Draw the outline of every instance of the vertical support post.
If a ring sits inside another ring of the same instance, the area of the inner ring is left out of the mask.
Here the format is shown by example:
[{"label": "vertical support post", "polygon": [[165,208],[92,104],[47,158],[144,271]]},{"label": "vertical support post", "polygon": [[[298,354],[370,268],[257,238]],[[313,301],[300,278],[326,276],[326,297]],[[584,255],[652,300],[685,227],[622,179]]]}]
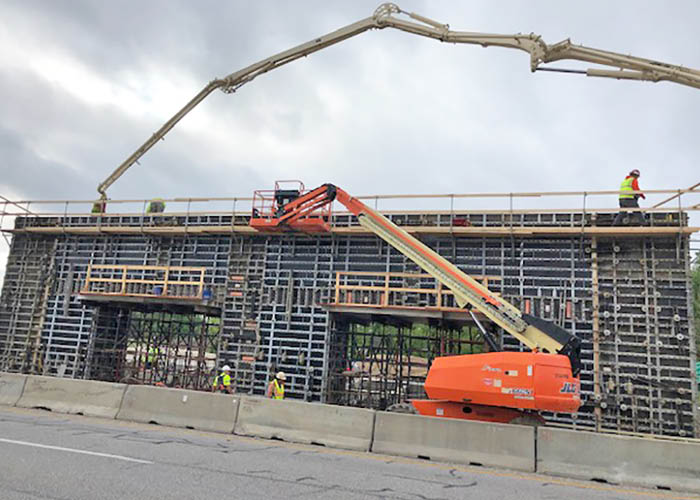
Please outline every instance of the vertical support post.
[{"label": "vertical support post", "polygon": [[64,212],[63,217],[60,224],[61,226],[62,232],[65,236],[66,232],[65,229],[68,216],[68,206],[70,202],[66,200],[64,207]]},{"label": "vertical support post", "polygon": [[[698,383],[693,383],[692,378],[694,376],[696,368],[696,362],[699,360],[698,353],[692,348],[696,343],[697,336],[700,332],[693,321],[688,321],[688,328],[689,346],[692,346],[689,350],[689,366],[691,377],[691,397],[693,402],[697,401],[700,388]],[[686,235],[683,241],[685,242],[683,256],[686,280],[685,286],[686,288],[687,308],[689,320],[694,310],[694,303],[693,290],[691,274],[691,261],[692,257],[691,253],[690,242],[691,235]],[[700,436],[700,409],[697,404],[692,404],[692,415],[695,426],[694,430],[696,438]]]},{"label": "vertical support post", "polygon": [[0,216],[0,231],[2,231],[2,233],[2,235],[6,242],[8,246],[8,248],[11,248],[11,244],[9,239],[3,230],[3,225],[5,214],[6,216],[8,202],[6,200],[3,207],[2,213]]},{"label": "vertical support post", "polygon": [[[592,276],[592,284],[593,292],[592,296],[593,306],[593,324],[592,328],[593,344],[593,377],[594,397],[596,401],[599,401],[601,387],[600,372],[600,324],[599,301],[598,265],[597,242],[597,238],[593,236],[591,242]],[[594,410],[596,431],[600,431],[602,418],[601,408],[597,405]]]},{"label": "vertical support post", "polygon": [[292,311],[294,302],[294,276],[293,271],[289,270],[289,275],[287,288],[286,305],[286,313],[285,320],[287,323],[291,322]]},{"label": "vertical support post", "polygon": [[191,198],[188,198],[187,205],[187,209],[185,219],[184,230],[185,228],[185,234],[189,233],[188,232],[191,203]]},{"label": "vertical support post", "polygon": [[237,200],[234,196],[232,204],[231,226],[231,233],[233,234],[235,231],[235,227],[236,207],[236,202]]},{"label": "vertical support post", "polygon": [[204,282],[205,273],[205,269],[203,267],[200,271],[200,278],[199,291],[198,298],[201,299],[203,298]]},{"label": "vertical support post", "polygon": [[120,294],[125,294],[126,292],[126,282],[127,270],[127,266],[122,266],[122,275],[121,290]]},{"label": "vertical support post", "polygon": [[143,233],[143,229],[144,221],[146,214],[146,208],[147,200],[143,199],[143,204],[142,211],[140,219],[140,232]]},{"label": "vertical support post", "polygon": [[335,297],[335,303],[338,304],[340,303],[340,278],[341,272],[339,271],[337,273],[336,271],[336,276]]},{"label": "vertical support post", "polygon": [[513,192],[509,193],[509,227],[512,235],[513,231]]},{"label": "vertical support post", "polygon": [[84,287],[84,291],[89,292],[90,292],[91,275],[92,271],[92,264],[90,263],[87,270],[86,281]]},{"label": "vertical support post", "polygon": [[384,295],[382,299],[382,305],[386,307],[387,306],[389,305],[389,299],[388,301],[389,295],[389,272],[385,273]]},{"label": "vertical support post", "polygon": [[169,266],[165,266],[164,269],[163,289],[162,294],[164,297],[167,296],[169,280]]}]

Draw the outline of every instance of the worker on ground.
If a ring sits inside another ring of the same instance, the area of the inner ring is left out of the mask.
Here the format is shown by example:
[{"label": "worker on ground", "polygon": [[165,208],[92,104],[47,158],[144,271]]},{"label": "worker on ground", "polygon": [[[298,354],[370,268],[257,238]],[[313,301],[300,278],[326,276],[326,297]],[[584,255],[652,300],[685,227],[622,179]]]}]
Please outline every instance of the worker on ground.
[{"label": "worker on ground", "polygon": [[276,375],[274,379],[269,383],[266,396],[273,399],[284,399],[285,391],[284,384],[286,380],[286,376],[285,373],[280,371]]},{"label": "worker on ground", "polygon": [[230,369],[229,365],[224,365],[221,372],[214,380],[212,388],[212,392],[218,392],[232,394],[233,390],[231,382]]},{"label": "worker on ground", "polygon": [[147,349],[142,352],[141,356],[141,360],[144,365],[146,369],[151,369],[154,365],[156,361],[159,354],[159,348],[152,346],[154,345],[149,345]]},{"label": "worker on ground", "polygon": [[[621,184],[619,198],[619,204],[620,208],[639,208],[638,198],[645,198],[644,193],[635,193],[635,191],[640,191],[638,180],[640,176],[640,171],[634,168],[625,178]],[[613,221],[613,225],[619,225],[625,216],[634,216],[638,221],[639,225],[646,225],[646,220],[640,211],[628,212],[620,211]]]},{"label": "worker on ground", "polygon": [[159,213],[163,213],[165,209],[165,201],[161,198],[154,198],[148,203],[146,211],[147,214]]}]

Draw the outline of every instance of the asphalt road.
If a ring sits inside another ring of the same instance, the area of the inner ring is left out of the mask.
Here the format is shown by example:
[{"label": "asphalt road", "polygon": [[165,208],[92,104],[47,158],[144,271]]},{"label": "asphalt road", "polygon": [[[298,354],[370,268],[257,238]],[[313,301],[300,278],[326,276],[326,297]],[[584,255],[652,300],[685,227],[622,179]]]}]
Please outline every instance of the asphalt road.
[{"label": "asphalt road", "polygon": [[50,499],[216,499],[432,499],[599,499],[700,498],[675,492],[647,490],[527,474],[354,452],[171,428],[57,414],[36,410],[0,407],[0,500]]}]

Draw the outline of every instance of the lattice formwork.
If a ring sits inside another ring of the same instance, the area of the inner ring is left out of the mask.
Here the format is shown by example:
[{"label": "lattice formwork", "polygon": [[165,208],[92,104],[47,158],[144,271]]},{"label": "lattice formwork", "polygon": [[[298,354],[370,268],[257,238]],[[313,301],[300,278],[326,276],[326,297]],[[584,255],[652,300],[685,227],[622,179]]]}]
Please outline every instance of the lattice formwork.
[{"label": "lattice formwork", "polygon": [[[119,227],[133,228],[193,225],[219,227],[246,224],[244,217],[201,216],[183,217],[102,216],[96,219],[117,234],[14,234],[0,306],[0,369],[102,380],[121,380],[207,388],[216,368],[229,364],[239,392],[262,394],[271,376],[281,369],[288,374],[287,394],[293,398],[380,407],[419,394],[422,377],[434,355],[478,351],[470,327],[433,321],[418,340],[411,320],[394,321],[394,327],[376,327],[386,319],[363,319],[332,311],[338,272],[419,273],[417,266],[372,235],[270,235],[193,233],[188,235],[118,234]],[[554,321],[583,339],[582,391],[586,404],[575,420],[568,415],[548,415],[549,420],[577,427],[691,436],[697,387],[694,381],[695,352],[690,307],[687,235],[636,238],[546,237],[461,237],[448,235],[422,237],[426,243],[471,275],[493,277],[488,286],[525,311]],[[212,297],[205,312],[185,301],[174,305],[161,296],[148,297],[149,281],[138,289],[146,294],[129,302],[121,299],[96,301],[95,296],[82,294],[90,266],[190,266],[204,268],[204,282]],[[595,214],[490,214],[393,214],[390,218],[403,225],[444,227],[462,218],[480,226],[576,226],[604,220]],[[94,227],[96,217],[35,218],[17,218],[16,227]],[[468,351],[436,347],[456,337],[467,341]],[[435,286],[430,280],[396,278],[406,286]],[[338,226],[356,225],[352,217],[340,213],[333,221]],[[678,224],[678,213],[654,215],[670,225]],[[149,348],[171,361],[148,362]],[[505,349],[522,348],[507,336],[502,341]],[[154,342],[148,330],[171,331]],[[405,297],[406,305],[425,306],[422,302]]]}]

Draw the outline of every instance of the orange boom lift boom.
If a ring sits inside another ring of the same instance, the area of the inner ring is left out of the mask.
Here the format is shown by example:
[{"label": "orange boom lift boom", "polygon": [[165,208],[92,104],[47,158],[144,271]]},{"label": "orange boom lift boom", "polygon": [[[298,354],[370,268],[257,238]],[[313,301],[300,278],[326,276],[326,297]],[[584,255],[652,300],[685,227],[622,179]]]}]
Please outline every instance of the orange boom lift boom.
[{"label": "orange boom lift boom", "polygon": [[422,415],[500,422],[543,421],[535,412],[542,411],[576,413],[580,406],[580,339],[553,323],[524,313],[463,272],[436,252],[380,214],[335,185],[327,184],[306,192],[300,182],[295,189],[282,189],[278,182],[271,196],[256,192],[250,226],[261,231],[285,231],[324,232],[330,229],[330,205],[336,200],[357,217],[360,224],[387,242],[452,291],[460,307],[466,306],[487,340],[488,335],[470,309],[474,308],[530,348],[531,352],[496,352],[435,358],[425,381],[425,390],[430,400],[412,400],[413,407]]}]

